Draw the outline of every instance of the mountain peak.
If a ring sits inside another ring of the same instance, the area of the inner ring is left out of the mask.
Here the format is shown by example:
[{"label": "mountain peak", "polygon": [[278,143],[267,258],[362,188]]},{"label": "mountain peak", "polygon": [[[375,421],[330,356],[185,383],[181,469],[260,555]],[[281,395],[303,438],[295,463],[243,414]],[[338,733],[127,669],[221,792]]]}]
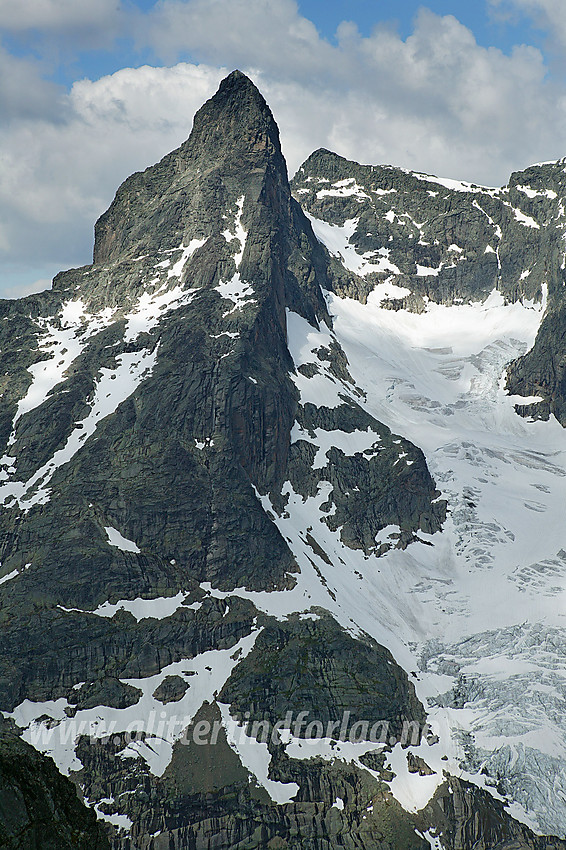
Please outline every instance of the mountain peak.
[{"label": "mountain peak", "polygon": [[228,150],[233,158],[235,151],[244,156],[268,153],[281,157],[279,131],[270,108],[254,83],[239,70],[235,70],[222,81],[217,92],[196,112],[192,133],[183,148],[205,152],[209,158],[213,158]]},{"label": "mountain peak", "polygon": [[[217,92],[196,113],[191,134],[180,147],[164,157],[159,163],[129,177],[119,189],[111,206],[101,217],[95,227],[94,263],[105,263],[128,255],[138,255],[154,248],[181,244],[182,239],[196,238],[193,231],[199,222],[210,218],[214,209],[219,227],[224,210],[218,205],[231,206],[240,194],[246,194],[245,186],[251,180],[255,185],[256,199],[263,185],[261,175],[269,171],[281,186],[287,186],[287,169],[281,150],[278,128],[270,108],[253,82],[239,70],[235,70],[222,81]],[[220,195],[218,188],[221,184],[224,188]]]},{"label": "mountain peak", "polygon": [[250,78],[238,69],[237,68],[221,81],[219,89],[220,91],[231,88],[250,88],[259,93],[257,88]]}]

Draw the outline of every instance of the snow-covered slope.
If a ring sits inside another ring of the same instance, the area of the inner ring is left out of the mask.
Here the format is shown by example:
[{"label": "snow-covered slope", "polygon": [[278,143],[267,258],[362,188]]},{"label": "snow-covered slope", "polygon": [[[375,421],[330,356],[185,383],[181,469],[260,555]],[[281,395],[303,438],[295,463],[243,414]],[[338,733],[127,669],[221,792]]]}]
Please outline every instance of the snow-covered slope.
[{"label": "snow-covered slope", "polygon": [[[356,386],[365,392],[364,407],[379,420],[400,431],[421,447],[450,510],[442,534],[427,535],[404,551],[395,549],[380,557],[349,548],[324,523],[332,487],[324,482],[317,496],[304,500],[288,483],[283,492],[289,496],[285,514],[276,521],[302,568],[295,590],[282,593],[241,593],[266,612],[280,617],[315,606],[327,607],[347,629],[366,632],[388,647],[413,678],[418,692],[430,711],[429,721],[441,743],[413,749],[442,774],[443,767],[517,803],[509,810],[542,832],[566,832],[566,718],[563,709],[566,690],[565,625],[566,534],[561,520],[566,494],[566,433],[556,421],[530,422],[516,415],[513,399],[502,388],[506,364],[531,347],[545,306],[531,302],[508,304],[495,291],[486,302],[452,307],[433,305],[423,314],[381,309],[370,294],[367,304],[326,293],[330,313],[334,320],[334,337],[345,350]],[[317,363],[316,351],[329,337],[290,313],[289,345],[298,366],[305,362],[305,347],[311,350],[310,362]],[[301,399],[332,407],[351,390],[329,375],[300,381]],[[323,450],[350,435],[319,432],[312,441]],[[406,804],[423,780],[410,774],[399,799]],[[306,540],[309,533],[328,558],[316,554]],[[373,441],[366,435],[351,451],[363,451]],[[394,538],[398,528],[383,529],[379,539]],[[425,799],[430,799],[439,781],[427,784]],[[266,496],[264,508],[276,516]]]},{"label": "snow-covered slope", "polygon": [[[347,355],[350,373],[365,396],[361,403],[374,417],[402,433],[423,450],[431,473],[449,506],[443,531],[404,551],[389,551],[377,560],[360,558],[341,588],[331,585],[358,625],[389,646],[408,671],[417,671],[416,688],[449,740],[442,736],[452,771],[473,774],[475,781],[493,786],[523,807],[523,815],[541,831],[566,834],[566,531],[563,520],[566,491],[566,432],[552,415],[547,422],[518,417],[514,405],[538,405],[542,397],[511,396],[505,391],[506,367],[532,347],[546,308],[548,284],[542,282],[542,299],[520,297],[510,303],[497,289],[445,305],[426,298],[423,313],[391,308],[390,299],[407,297],[418,277],[439,273],[417,265],[414,276],[395,276],[383,283],[375,281],[366,301],[326,293],[335,336]],[[325,221],[309,216],[317,236],[348,270],[364,277],[376,268],[367,264],[374,254],[356,253],[353,223],[332,224],[340,210],[337,206]],[[337,198],[343,193],[344,180],[330,184]],[[337,390],[329,383],[326,396],[330,400]],[[519,278],[526,281],[531,271],[528,267]],[[398,279],[408,288],[399,292]]]},{"label": "snow-covered slope", "polygon": [[367,392],[367,407],[376,417],[401,430],[424,451],[432,473],[450,507],[443,533],[432,538],[432,546],[413,546],[409,552],[387,553],[379,575],[399,574],[398,582],[383,581],[382,593],[398,603],[397,638],[404,631],[419,670],[418,692],[438,705],[435,720],[451,725],[467,770],[486,770],[512,798],[522,803],[543,831],[566,830],[566,716],[563,709],[566,692],[566,531],[562,520],[566,495],[566,434],[556,420],[533,422],[517,417],[513,399],[502,390],[506,364],[532,346],[543,307],[529,302],[506,305],[495,292],[485,303],[447,307],[433,305],[422,315],[384,310],[374,305],[328,296],[336,333],[347,354],[355,381]]}]

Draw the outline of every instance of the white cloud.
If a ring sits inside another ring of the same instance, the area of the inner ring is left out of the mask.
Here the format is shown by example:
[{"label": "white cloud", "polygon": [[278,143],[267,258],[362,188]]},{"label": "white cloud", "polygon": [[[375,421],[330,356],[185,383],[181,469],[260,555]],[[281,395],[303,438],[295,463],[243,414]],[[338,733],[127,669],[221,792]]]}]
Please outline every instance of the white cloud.
[{"label": "white cloud", "polygon": [[0,130],[0,257],[6,266],[13,267],[20,257],[36,269],[41,262],[47,265],[60,260],[61,267],[91,262],[93,222],[107,208],[119,184],[133,171],[145,168],[182,142],[190,132],[194,112],[214,91],[226,70],[180,64],[172,68],[125,69],[95,82],[84,80],[75,83],[69,95],[60,98],[64,120],[51,121],[41,118],[18,117],[4,130]]},{"label": "white cloud", "polygon": [[[324,72],[335,56],[332,47],[320,39],[313,23],[298,13],[297,3],[292,0],[159,0],[153,10],[138,22],[138,37],[141,43],[150,44],[156,52],[170,62],[180,53],[191,52],[194,57],[212,64],[229,64],[233,66],[260,67],[269,71],[306,80],[306,75]],[[311,84],[316,84],[316,79],[311,79]]]},{"label": "white cloud", "polygon": [[137,20],[139,41],[173,57],[191,49],[204,64],[180,63],[172,67],[125,69],[96,81],[77,81],[68,96],[47,85],[36,96],[33,81],[39,79],[37,68],[0,53],[0,71],[19,61],[18,74],[0,84],[0,95],[8,104],[5,128],[0,127],[0,258],[12,263],[23,256],[41,278],[41,264],[60,262],[61,266],[90,262],[93,220],[108,206],[119,183],[133,171],[150,165],[187,138],[195,110],[214,92],[222,76],[237,66],[250,75],[264,94],[278,121],[291,174],[314,149],[324,146],[361,162],[387,163],[492,185],[504,184],[511,170],[566,154],[566,93],[547,80],[542,54],[530,46],[517,47],[510,55],[478,46],[472,33],[452,16],[440,17],[424,10],[418,17],[413,34],[405,40],[391,30],[379,29],[366,39],[350,24],[340,25],[336,47],[323,40],[290,0],[161,0],[152,14]]},{"label": "white cloud", "polygon": [[379,27],[369,38],[362,38],[353,24],[341,24],[336,47],[321,39],[313,25],[298,13],[296,2],[287,0],[162,0],[145,20],[143,37],[160,53],[171,57],[187,49],[201,60],[213,63],[220,59],[229,66],[251,69],[268,97],[281,127],[292,171],[313,147],[328,146],[347,156],[372,162],[391,162],[430,171],[447,171],[451,176],[491,183],[505,182],[510,169],[527,165],[529,161],[562,156],[566,117],[561,96],[544,80],[546,71],[541,53],[530,46],[517,47],[509,57],[497,49],[479,47],[472,32],[450,15],[441,17],[422,9],[412,35],[405,40],[392,30]]},{"label": "white cloud", "polygon": [[538,28],[547,32],[551,40],[562,46],[566,46],[566,12],[564,0],[487,0],[494,11],[505,17],[514,12],[523,14],[531,18]]},{"label": "white cloud", "polygon": [[108,27],[116,23],[121,11],[121,3],[115,0],[57,0],[0,0],[0,14],[1,28],[6,31],[19,32],[32,30],[47,31],[65,31],[93,27]]},{"label": "white cloud", "polygon": [[15,118],[60,120],[62,111],[62,105],[59,100],[59,91],[58,87],[42,78],[40,64],[13,56],[0,46],[0,127],[5,126]]},{"label": "white cloud", "polygon": [[313,86],[301,80],[281,80],[267,70],[257,77],[279,121],[286,152],[293,169],[314,147],[325,146],[347,157],[371,163],[388,163],[494,185],[506,182],[511,169],[523,167],[535,160],[557,158],[564,154],[566,118],[564,99],[545,80],[545,69],[541,54],[530,46],[518,47],[508,57],[498,50],[478,46],[471,32],[452,16],[439,17],[427,11],[420,14],[414,32],[406,41],[390,30],[378,30],[369,38],[362,38],[350,24],[341,26],[334,60],[327,65],[327,83]]}]

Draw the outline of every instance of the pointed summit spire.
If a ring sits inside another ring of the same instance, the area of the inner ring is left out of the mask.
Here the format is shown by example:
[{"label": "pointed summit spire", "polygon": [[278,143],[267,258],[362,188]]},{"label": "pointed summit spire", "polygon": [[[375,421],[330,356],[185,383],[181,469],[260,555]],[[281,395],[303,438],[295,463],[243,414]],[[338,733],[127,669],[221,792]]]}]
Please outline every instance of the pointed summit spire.
[{"label": "pointed summit spire", "polygon": [[143,172],[132,175],[120,187],[112,204],[96,223],[95,232],[94,263],[113,262],[127,256],[138,256],[156,249],[169,248],[202,236],[202,222],[216,220],[220,233],[222,217],[240,195],[247,194],[256,202],[267,178],[283,192],[287,205],[290,198],[286,166],[281,149],[278,129],[270,108],[253,82],[238,69],[223,80],[217,92],[196,113],[191,135],[180,147]]},{"label": "pointed summit spire", "polygon": [[182,149],[200,153],[206,152],[207,157],[213,159],[225,152],[235,159],[239,156],[258,158],[262,159],[266,155],[281,158],[280,164],[287,171],[282,157],[278,127],[271,111],[265,100],[253,82],[239,70],[235,70],[222,81],[216,94],[196,112],[192,133]]}]

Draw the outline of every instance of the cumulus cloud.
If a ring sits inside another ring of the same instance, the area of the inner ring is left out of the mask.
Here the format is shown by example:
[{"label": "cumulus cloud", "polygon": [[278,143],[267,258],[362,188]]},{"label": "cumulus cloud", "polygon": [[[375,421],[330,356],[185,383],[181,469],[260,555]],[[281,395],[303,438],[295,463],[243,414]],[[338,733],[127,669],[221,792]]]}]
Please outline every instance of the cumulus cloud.
[{"label": "cumulus cloud", "polygon": [[93,222],[109,204],[118,185],[133,171],[145,168],[182,142],[189,135],[194,112],[215,90],[226,69],[205,68],[182,63],[172,68],[125,69],[95,82],[84,80],[75,83],[70,93],[59,97],[63,120],[53,121],[42,118],[27,119],[20,117],[0,132],[0,257],[11,269],[21,256],[33,267],[60,261],[62,266],[89,263],[92,251]]},{"label": "cumulus cloud", "polygon": [[336,51],[320,37],[313,23],[298,13],[297,3],[292,0],[159,0],[149,14],[138,21],[137,35],[140,43],[148,43],[164,59],[170,61],[187,50],[197,59],[210,63],[261,68],[275,74],[307,81],[314,85],[323,80],[337,58]]},{"label": "cumulus cloud", "polygon": [[9,125],[14,119],[40,120],[44,119],[55,121],[62,119],[63,106],[59,99],[60,91],[57,86],[43,79],[40,64],[25,59],[14,57],[0,46],[0,127]]},{"label": "cumulus cloud", "polygon": [[514,13],[520,13],[530,17],[538,28],[547,32],[551,40],[562,47],[566,46],[566,20],[565,9],[563,0],[487,0],[495,12],[504,17]]},{"label": "cumulus cloud", "polygon": [[479,47],[472,32],[451,15],[442,17],[422,9],[412,35],[405,40],[389,28],[379,28],[369,37],[362,37],[353,24],[344,23],[338,29],[336,47],[321,38],[312,24],[300,15],[294,0],[161,0],[143,23],[145,38],[158,54],[171,58],[186,50],[212,65],[220,59],[229,66],[252,70],[267,94],[281,124],[292,171],[312,147],[329,146],[350,157],[373,162],[387,161],[425,170],[442,171],[479,182],[498,183],[506,180],[510,167],[526,166],[530,159],[561,157],[566,117],[561,96],[546,81],[542,54],[533,47],[519,46],[508,56],[499,50]]},{"label": "cumulus cloud", "polygon": [[[0,134],[0,259],[12,264],[23,256],[40,278],[42,265],[59,262],[61,267],[90,262],[93,221],[109,204],[118,185],[129,174],[154,162],[188,137],[194,112],[215,90],[221,78],[236,66],[249,74],[259,86],[274,111],[291,174],[314,149],[324,146],[357,161],[392,164],[492,185],[505,183],[511,169],[524,167],[536,160],[558,158],[566,154],[566,94],[547,79],[542,53],[529,46],[519,46],[509,55],[477,45],[473,33],[451,15],[441,17],[425,10],[418,16],[413,33],[405,40],[389,28],[377,28],[370,37],[362,37],[353,24],[340,25],[335,46],[321,38],[313,24],[302,17],[291,0],[160,0],[151,13],[131,19],[140,44],[177,63],[171,67],[127,68],[98,80],[76,81],[69,94],[43,83],[35,66],[20,59],[19,73],[7,81],[2,66],[17,61],[0,52],[0,102],[9,104]],[[42,0],[48,8],[64,6],[69,0]],[[187,53],[194,53],[194,62],[178,62]],[[31,5],[42,6],[41,0],[25,0]],[[112,3],[101,3],[109,15]]]},{"label": "cumulus cloud", "polygon": [[94,3],[90,0],[19,0],[15,3],[11,0],[0,0],[0,18],[2,31],[14,34],[26,34],[32,31],[45,34],[65,35],[82,33],[92,39],[93,35],[107,34],[116,30],[124,12],[119,0],[98,0]]}]

